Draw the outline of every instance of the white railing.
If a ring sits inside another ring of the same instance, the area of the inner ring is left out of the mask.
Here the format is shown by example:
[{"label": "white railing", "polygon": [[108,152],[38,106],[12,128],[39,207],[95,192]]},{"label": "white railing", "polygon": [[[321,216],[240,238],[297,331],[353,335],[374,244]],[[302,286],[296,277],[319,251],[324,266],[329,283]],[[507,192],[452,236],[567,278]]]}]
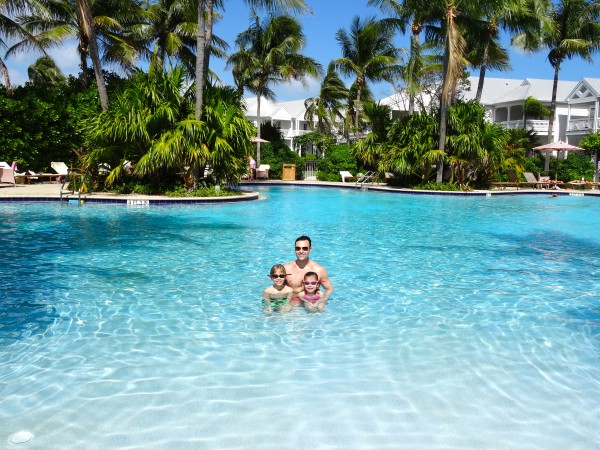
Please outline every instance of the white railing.
[{"label": "white railing", "polygon": [[304,180],[311,180],[313,181],[317,179],[316,177],[317,171],[317,161],[315,160],[308,160],[310,161],[306,161],[304,171]]},{"label": "white railing", "polygon": [[[581,118],[579,119],[570,119],[568,126],[568,131],[590,131],[590,132],[594,130],[594,118]],[[598,129],[598,126],[595,128]]]},{"label": "white railing", "polygon": [[289,138],[300,136],[307,134],[311,132],[311,130],[297,130],[290,129],[286,130],[281,130],[284,135],[284,137]]},{"label": "white railing", "polygon": [[[549,124],[549,120],[526,120],[526,129],[532,129],[536,133],[547,133]],[[497,122],[509,129],[524,128],[523,119],[519,120],[516,120]]]}]

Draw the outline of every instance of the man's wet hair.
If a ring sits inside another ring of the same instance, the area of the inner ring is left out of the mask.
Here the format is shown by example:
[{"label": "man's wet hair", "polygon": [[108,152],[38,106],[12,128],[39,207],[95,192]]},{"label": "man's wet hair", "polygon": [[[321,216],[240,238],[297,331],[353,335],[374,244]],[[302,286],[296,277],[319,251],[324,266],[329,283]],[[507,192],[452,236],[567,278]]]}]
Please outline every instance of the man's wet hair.
[{"label": "man's wet hair", "polygon": [[295,240],[295,244],[296,243],[299,241],[305,241],[305,240],[309,242],[309,246],[310,248],[312,247],[312,243],[310,237],[304,235],[299,237]]}]

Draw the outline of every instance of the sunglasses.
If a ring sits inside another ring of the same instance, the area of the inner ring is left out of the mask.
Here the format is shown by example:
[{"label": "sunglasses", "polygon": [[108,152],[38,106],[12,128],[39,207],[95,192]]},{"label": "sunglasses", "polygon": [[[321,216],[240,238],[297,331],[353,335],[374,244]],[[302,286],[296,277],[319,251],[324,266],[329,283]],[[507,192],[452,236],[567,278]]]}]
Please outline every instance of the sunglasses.
[{"label": "sunglasses", "polygon": [[302,247],[296,246],[295,249],[297,251],[308,251],[309,249],[309,247]]},{"label": "sunglasses", "polygon": [[277,278],[284,279],[286,278],[286,274],[272,274],[271,276],[270,274],[271,278],[275,279]]},{"label": "sunglasses", "polygon": [[318,283],[318,281],[304,281],[304,285],[317,285]]}]

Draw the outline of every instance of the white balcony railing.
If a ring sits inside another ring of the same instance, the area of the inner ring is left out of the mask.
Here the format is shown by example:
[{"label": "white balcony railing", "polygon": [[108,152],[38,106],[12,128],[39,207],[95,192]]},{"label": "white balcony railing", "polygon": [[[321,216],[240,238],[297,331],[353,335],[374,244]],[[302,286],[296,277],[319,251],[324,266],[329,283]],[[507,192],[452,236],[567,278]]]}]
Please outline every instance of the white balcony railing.
[{"label": "white balcony railing", "polygon": [[[526,120],[526,128],[531,129],[536,133],[548,133],[549,120]],[[524,128],[524,124],[522,119],[516,120],[497,122],[507,128],[513,129],[520,128]]]},{"label": "white balcony railing", "polygon": [[[594,118],[581,118],[579,119],[570,119],[568,126],[568,131],[587,131],[591,132],[594,131]],[[596,128],[598,130],[598,123]]]},{"label": "white balcony railing", "polygon": [[307,134],[311,132],[311,130],[294,130],[292,129],[284,130],[283,129],[281,130],[285,138],[291,138],[301,136]]}]

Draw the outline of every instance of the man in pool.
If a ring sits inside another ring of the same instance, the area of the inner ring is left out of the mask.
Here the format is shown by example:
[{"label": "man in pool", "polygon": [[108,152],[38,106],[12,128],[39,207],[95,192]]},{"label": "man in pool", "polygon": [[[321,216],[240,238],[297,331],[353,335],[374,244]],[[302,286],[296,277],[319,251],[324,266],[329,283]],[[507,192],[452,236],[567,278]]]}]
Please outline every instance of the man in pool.
[{"label": "man in pool", "polygon": [[322,296],[323,300],[327,301],[334,289],[330,280],[329,281],[327,270],[317,263],[310,260],[309,256],[312,250],[311,239],[307,236],[299,236],[295,242],[295,246],[296,260],[288,263],[284,265],[286,270],[287,278],[287,284],[293,289],[294,293],[292,300],[292,305],[298,306],[302,303],[298,298],[297,294],[304,291],[304,275],[308,272],[314,272],[318,274],[320,284],[326,289]]}]

